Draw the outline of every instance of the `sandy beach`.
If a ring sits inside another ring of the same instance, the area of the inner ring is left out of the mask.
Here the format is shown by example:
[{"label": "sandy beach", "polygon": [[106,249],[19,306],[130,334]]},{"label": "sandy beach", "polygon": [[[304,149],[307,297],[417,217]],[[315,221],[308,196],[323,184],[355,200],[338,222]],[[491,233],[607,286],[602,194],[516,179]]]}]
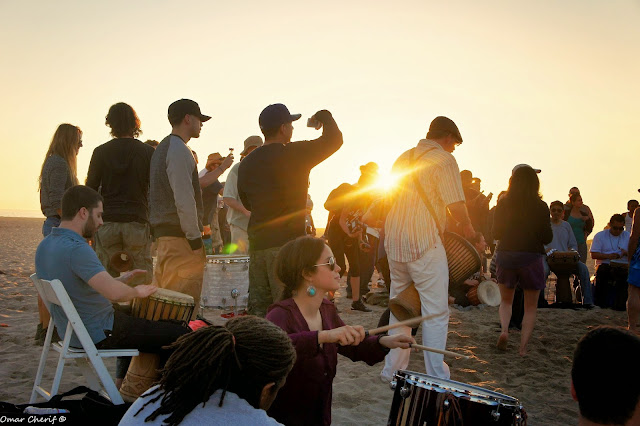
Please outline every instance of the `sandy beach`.
[{"label": "sandy beach", "polygon": [[[447,349],[471,356],[469,360],[446,357],[453,380],[471,384],[518,398],[525,407],[531,425],[564,425],[577,423],[578,409],[569,392],[571,361],[576,342],[590,328],[600,325],[626,326],[626,313],[600,309],[580,310],[540,309],[530,345],[530,352],[526,358],[518,357],[519,332],[511,333],[508,352],[502,353],[495,348],[499,327],[497,308],[485,307],[462,311],[452,307]],[[36,248],[41,239],[42,219],[0,218],[0,371],[0,400],[16,403],[28,403],[42,347],[36,345],[33,338],[38,320],[36,292],[29,279],[29,275],[34,272],[34,257]],[[379,376],[382,365],[372,367],[340,357],[333,395],[333,424],[386,425],[393,394],[388,385],[381,382]],[[352,325],[360,324],[367,328],[375,327],[384,308],[372,305],[373,313],[352,312],[342,290],[337,296],[337,305],[345,322]],[[74,364],[68,364],[65,369],[61,388],[62,392],[85,382]],[[409,370],[424,372],[422,354],[412,354]],[[55,354],[50,354],[49,367],[45,373],[45,383],[50,383],[53,376]],[[219,322],[219,315],[214,311],[206,311],[206,317]],[[106,365],[115,372],[115,362],[111,359]]]}]

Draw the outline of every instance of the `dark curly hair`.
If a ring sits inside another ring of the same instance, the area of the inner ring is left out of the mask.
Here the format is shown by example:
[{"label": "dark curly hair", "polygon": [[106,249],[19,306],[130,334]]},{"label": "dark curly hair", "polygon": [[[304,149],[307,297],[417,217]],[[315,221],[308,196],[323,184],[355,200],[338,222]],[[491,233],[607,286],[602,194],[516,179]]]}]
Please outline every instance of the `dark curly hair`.
[{"label": "dark curly hair", "polygon": [[131,137],[137,138],[143,131],[140,129],[141,123],[134,109],[126,103],[120,102],[111,106],[105,118],[105,124],[111,128],[111,135],[116,138]]}]

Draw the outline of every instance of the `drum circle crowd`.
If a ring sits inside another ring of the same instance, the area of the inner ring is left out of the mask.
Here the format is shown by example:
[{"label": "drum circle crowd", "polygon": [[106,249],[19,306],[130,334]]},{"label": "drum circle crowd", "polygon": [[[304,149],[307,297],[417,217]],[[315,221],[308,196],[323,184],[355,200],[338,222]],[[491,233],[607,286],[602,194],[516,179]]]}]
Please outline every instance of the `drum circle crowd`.
[{"label": "drum circle crowd", "polygon": [[[78,183],[76,157],[83,144],[80,127],[62,123],[54,134],[41,169],[39,184],[44,237],[36,253],[36,275],[43,280],[60,279],[98,349],[139,348],[140,357],[118,359],[115,384],[132,405],[120,424],[331,424],[332,384],[339,354],[371,365],[385,361],[380,377],[396,386],[389,421],[399,424],[466,421],[472,424],[527,424],[526,410],[516,398],[450,380],[450,371],[445,359],[450,305],[498,305],[501,330],[496,345],[502,351],[508,349],[509,327],[515,323],[522,329],[519,356],[527,356],[528,346],[550,272],[557,274],[556,304],[591,309],[594,305],[628,311],[629,331],[601,328],[588,333],[576,348],[574,371],[584,367],[603,344],[622,345],[631,360],[640,355],[636,325],[640,311],[640,211],[637,200],[630,200],[625,214],[613,214],[606,228],[595,235],[590,251],[597,267],[593,286],[587,270],[587,238],[596,223],[578,188],[570,188],[568,202],[543,202],[537,168],[518,163],[495,208],[488,209],[493,194],[485,195],[471,171],[459,170],[453,151],[464,142],[460,130],[451,118],[440,116],[432,120],[425,138],[397,158],[392,171],[402,176],[391,193],[377,190],[378,165],[370,162],[360,167],[361,177],[355,185],[343,183],[331,193],[324,206],[330,212],[324,236],[317,238],[308,191],[310,171],[341,148],[344,138],[331,112],[320,110],[307,119],[307,125],[323,132],[316,140],[293,142],[293,123],[302,117],[281,104],[268,105],[257,117],[262,136],[248,135],[237,164],[233,155],[209,154],[205,167],[198,171],[198,156],[187,144],[199,135],[209,118],[192,99],[180,99],[169,105],[167,116],[172,132],[161,141],[140,142],[141,121],[132,107],[122,101],[110,107],[105,122],[114,138],[94,149],[85,186]],[[405,303],[406,311],[391,309],[380,328],[370,330],[343,322],[332,300],[345,273],[352,310],[370,312],[363,297],[376,268],[394,306]],[[590,401],[594,386],[607,379],[596,374],[592,385],[572,375],[572,394],[580,406],[580,421],[609,425],[607,410]],[[617,423],[628,424],[638,418],[639,383],[635,373],[620,378],[620,386],[633,386],[626,398],[606,402]],[[200,306],[234,306],[233,319],[217,327],[198,315]],[[406,371],[410,354],[418,348],[423,351],[425,373]],[[42,343],[50,314],[41,303],[36,339]],[[67,318],[54,306],[51,313],[57,332],[63,337]],[[416,343],[411,329],[422,325],[422,346]],[[218,179],[229,168],[226,183]],[[411,312],[407,321],[399,312]],[[460,399],[454,393],[475,396]]]}]

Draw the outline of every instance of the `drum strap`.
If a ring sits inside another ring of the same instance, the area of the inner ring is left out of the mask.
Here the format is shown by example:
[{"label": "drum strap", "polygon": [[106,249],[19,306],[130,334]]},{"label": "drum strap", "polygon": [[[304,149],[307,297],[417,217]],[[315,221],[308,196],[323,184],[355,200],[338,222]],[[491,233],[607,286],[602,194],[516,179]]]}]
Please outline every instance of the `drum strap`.
[{"label": "drum strap", "polygon": [[[428,198],[424,189],[420,183],[418,173],[412,173],[414,185],[433,219],[437,229],[442,241],[444,241],[443,234],[443,230],[439,223],[433,207]],[[420,158],[430,151],[436,148],[431,148],[426,150],[421,154],[417,157],[413,159],[413,165],[412,170],[416,170],[415,168],[415,164],[419,158]],[[414,152],[415,154],[415,147]]]}]

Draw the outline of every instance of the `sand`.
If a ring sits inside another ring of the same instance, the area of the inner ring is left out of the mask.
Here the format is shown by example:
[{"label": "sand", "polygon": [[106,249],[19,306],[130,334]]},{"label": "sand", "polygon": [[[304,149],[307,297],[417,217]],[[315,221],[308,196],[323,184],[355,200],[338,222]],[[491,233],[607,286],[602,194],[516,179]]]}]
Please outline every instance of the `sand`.
[{"label": "sand", "polygon": [[[471,356],[469,360],[445,357],[451,369],[452,379],[506,394],[519,399],[526,409],[531,425],[556,425],[576,424],[579,410],[569,391],[571,362],[573,351],[579,338],[591,328],[600,325],[626,326],[626,313],[609,310],[595,309],[590,311],[546,309],[539,309],[537,323],[529,347],[529,354],[524,358],[518,357],[519,332],[512,332],[507,353],[499,352],[495,347],[499,332],[497,307],[462,311],[452,307],[447,349]],[[34,272],[34,254],[41,237],[42,219],[0,218],[0,331],[0,401],[26,403],[29,399],[42,347],[36,345],[33,338],[38,320],[36,292],[29,279],[29,275]],[[389,414],[393,392],[378,378],[382,365],[370,366],[339,357],[338,371],[334,382],[333,407],[333,424],[385,425]],[[372,305],[373,312],[367,313],[351,311],[342,291],[338,293],[337,304],[344,322],[374,328],[384,308]],[[71,362],[65,368],[61,388],[62,392],[85,382],[79,371]],[[412,354],[409,370],[424,372],[423,354]],[[55,364],[55,355],[51,352],[44,382],[51,383]],[[205,316],[219,323],[219,313],[208,309]],[[107,367],[115,372],[115,360],[107,360]]]}]

